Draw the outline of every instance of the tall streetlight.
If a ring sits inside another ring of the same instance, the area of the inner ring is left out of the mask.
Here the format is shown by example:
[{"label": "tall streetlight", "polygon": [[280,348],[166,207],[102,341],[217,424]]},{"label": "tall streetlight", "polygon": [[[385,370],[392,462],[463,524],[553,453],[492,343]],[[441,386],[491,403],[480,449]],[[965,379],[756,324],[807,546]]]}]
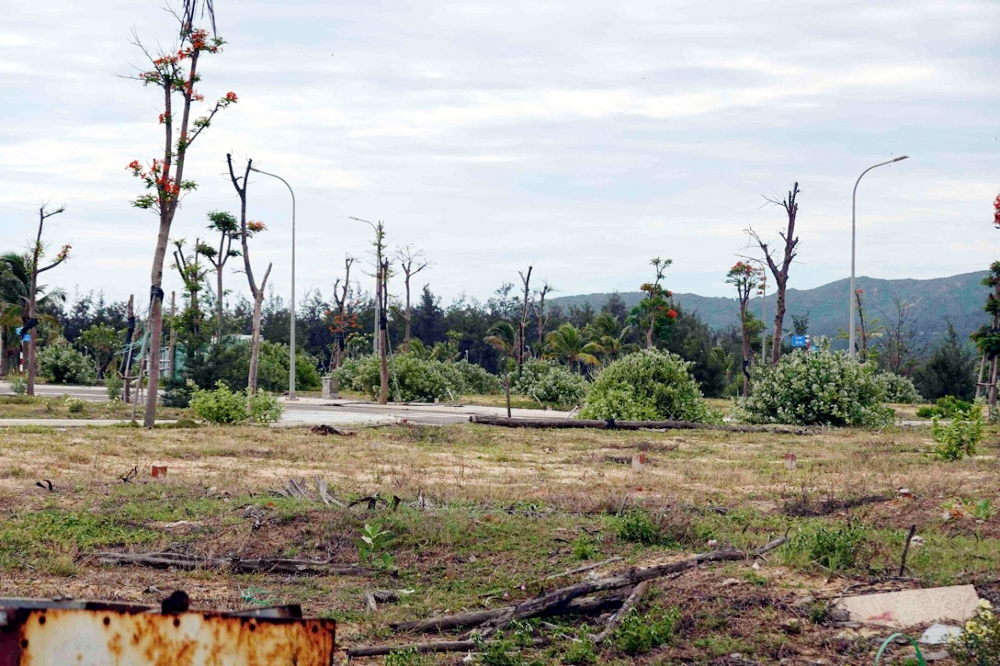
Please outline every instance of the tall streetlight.
[{"label": "tall streetlight", "polygon": [[296,348],[296,342],[295,325],[296,321],[295,310],[296,305],[295,274],[295,211],[296,207],[294,191],[288,182],[278,175],[261,170],[255,167],[251,167],[252,171],[273,177],[284,183],[291,193],[292,201],[292,234],[291,257],[291,280],[290,319],[289,386],[288,400],[295,400]]},{"label": "tall streetlight", "polygon": [[[376,305],[375,322],[373,334],[373,353],[379,353],[380,338],[379,334],[379,330],[381,314],[381,302],[379,298],[376,298]],[[349,216],[349,219],[367,224],[375,231],[377,240],[378,241],[379,230],[376,224],[364,219]],[[377,267],[376,272],[378,273],[381,269],[381,245],[377,244],[377,257],[376,261]]]},{"label": "tall streetlight", "polygon": [[855,277],[856,220],[856,195],[858,186],[862,177],[872,169],[905,160],[909,157],[905,155],[872,166],[863,171],[857,179],[852,196],[852,236],[851,259],[851,270],[849,304],[850,319],[849,326],[849,356],[853,358],[855,354],[855,335],[856,305],[855,294],[856,290]]}]

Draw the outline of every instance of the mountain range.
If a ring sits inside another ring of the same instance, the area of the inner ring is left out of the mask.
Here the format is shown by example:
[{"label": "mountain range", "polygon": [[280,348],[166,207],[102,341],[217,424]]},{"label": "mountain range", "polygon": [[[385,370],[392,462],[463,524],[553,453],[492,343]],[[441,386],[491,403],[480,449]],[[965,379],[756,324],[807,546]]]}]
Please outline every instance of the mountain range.
[{"label": "mountain range", "polygon": [[[908,321],[918,347],[928,348],[938,343],[947,333],[948,321],[954,326],[961,340],[968,341],[968,335],[989,321],[983,308],[989,289],[981,283],[987,272],[981,271],[946,277],[920,280],[914,279],[893,280],[861,277],[856,280],[857,288],[863,290],[862,300],[869,327],[894,323],[898,316],[897,302],[909,308]],[[849,316],[848,311],[849,279],[843,279],[811,289],[803,290],[789,288],[786,293],[787,309],[784,324],[785,330],[792,330],[792,315],[809,315],[809,334],[834,338],[840,330],[847,330]],[[686,293],[674,293],[673,298],[683,311],[692,312],[714,329],[718,330],[739,324],[739,306],[736,298],[708,297]],[[583,307],[587,304],[599,311],[612,294],[606,293],[590,294],[552,298],[551,303],[567,311],[571,306]],[[618,292],[628,308],[634,307],[645,295],[641,292]],[[766,296],[767,325],[772,326],[775,309],[775,293]],[[759,319],[762,307],[761,298],[751,299],[749,308]]]}]

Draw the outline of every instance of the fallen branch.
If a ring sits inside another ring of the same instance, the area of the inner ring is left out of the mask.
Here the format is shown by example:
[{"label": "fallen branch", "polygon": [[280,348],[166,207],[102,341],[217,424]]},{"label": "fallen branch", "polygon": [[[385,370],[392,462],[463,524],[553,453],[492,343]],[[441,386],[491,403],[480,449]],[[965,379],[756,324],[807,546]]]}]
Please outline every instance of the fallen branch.
[{"label": "fallen branch", "polygon": [[[409,632],[444,631],[460,628],[477,626],[500,616],[514,608],[511,606],[502,608],[489,610],[475,611],[390,625],[392,629],[398,632]],[[624,597],[620,595],[612,595],[603,597],[586,597],[574,599],[565,605],[554,608],[548,615],[554,616],[559,615],[599,613],[620,606]]]},{"label": "fallen branch", "polygon": [[264,573],[300,575],[325,575],[364,576],[375,575],[375,571],[367,568],[345,565],[338,565],[308,560],[276,559],[262,558],[258,559],[212,558],[167,552],[143,554],[105,552],[96,554],[101,564],[125,565],[129,564],[161,569],[195,570],[200,569],[228,569],[235,573]]},{"label": "fallen branch", "polygon": [[690,429],[713,430],[741,433],[762,433],[803,435],[812,434],[810,430],[802,429],[778,428],[766,426],[732,425],[714,425],[696,422],[672,420],[660,421],[628,421],[549,418],[532,419],[471,415],[470,423],[500,427],[546,429],[588,429],[627,430],[659,430]]},{"label": "fallen branch", "polygon": [[614,556],[605,560],[598,562],[589,564],[562,572],[550,575],[533,582],[534,583],[541,582],[585,572],[613,563],[624,560],[622,556]]},{"label": "fallen branch", "polygon": [[[380,646],[360,647],[348,648],[347,653],[348,658],[360,657],[383,656],[396,652],[438,653],[443,652],[454,652],[475,650],[479,645],[476,640],[463,640],[459,641],[449,641]],[[545,638],[532,639],[532,647],[543,647],[551,644],[551,639]]]},{"label": "fallen branch", "polygon": [[637,585],[626,599],[620,608],[609,618],[604,630],[597,634],[591,636],[591,639],[596,645],[601,643],[614,633],[620,623],[624,618],[636,605],[647,590],[652,581],[646,580]]},{"label": "fallen branch", "polygon": [[581,583],[558,589],[544,595],[523,602],[497,618],[484,624],[481,636],[488,636],[504,628],[512,622],[540,615],[577,597],[602,591],[635,586],[644,581],[686,571],[708,562],[741,560],[759,556],[785,543],[788,536],[783,536],[749,553],[733,549],[719,550],[697,555],[675,562],[642,569],[634,569],[620,575]]}]

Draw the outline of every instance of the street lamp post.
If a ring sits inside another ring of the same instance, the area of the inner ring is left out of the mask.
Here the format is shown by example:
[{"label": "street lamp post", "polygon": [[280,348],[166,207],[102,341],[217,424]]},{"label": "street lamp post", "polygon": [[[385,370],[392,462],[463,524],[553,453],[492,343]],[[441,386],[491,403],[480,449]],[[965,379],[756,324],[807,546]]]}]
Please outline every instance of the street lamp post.
[{"label": "street lamp post", "polygon": [[289,308],[290,312],[289,392],[288,401],[296,400],[295,393],[296,355],[296,333],[295,329],[296,317],[295,259],[295,230],[296,222],[295,217],[296,205],[294,191],[288,182],[283,178],[275,174],[263,171],[255,167],[251,167],[252,171],[273,177],[284,183],[289,190],[292,198],[292,225],[291,266],[291,296]]},{"label": "street lamp post", "polygon": [[855,280],[856,216],[856,195],[858,186],[862,177],[872,169],[905,160],[909,157],[905,155],[872,166],[863,171],[858,178],[855,184],[852,196],[852,235],[851,258],[851,269],[849,303],[850,320],[849,325],[849,347],[848,352],[850,357],[855,357],[855,326],[856,314],[855,293],[856,287]]}]

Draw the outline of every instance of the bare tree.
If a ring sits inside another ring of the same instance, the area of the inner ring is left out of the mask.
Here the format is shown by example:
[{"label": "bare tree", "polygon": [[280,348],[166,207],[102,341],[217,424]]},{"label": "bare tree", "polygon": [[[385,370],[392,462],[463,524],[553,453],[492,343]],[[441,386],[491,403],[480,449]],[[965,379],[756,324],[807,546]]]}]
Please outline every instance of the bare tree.
[{"label": "bare tree", "polygon": [[34,386],[37,372],[36,363],[37,328],[38,320],[37,305],[38,275],[55,267],[64,262],[68,257],[70,245],[64,246],[53,262],[42,268],[39,264],[43,256],[44,248],[42,241],[43,227],[46,219],[65,211],[65,206],[51,211],[46,211],[46,207],[42,206],[39,210],[39,222],[37,236],[32,248],[30,282],[27,297],[27,310],[21,332],[21,340],[28,336],[28,348],[27,361],[28,367],[27,390],[28,395],[34,395]]},{"label": "bare tree", "polygon": [[408,352],[411,335],[411,278],[429,266],[429,261],[426,260],[422,251],[414,248],[410,243],[397,249],[396,259],[399,263],[404,274],[405,294],[405,309],[402,314],[405,325],[403,344],[403,349]]},{"label": "bare tree", "polygon": [[786,310],[785,298],[790,265],[797,254],[798,239],[795,235],[795,227],[798,208],[797,196],[800,192],[797,181],[783,200],[765,198],[768,203],[782,206],[787,216],[787,229],[778,233],[784,243],[783,254],[780,263],[776,263],[768,243],[764,242],[752,227],[747,229],[747,233],[763,252],[767,265],[775,279],[776,287],[776,310],[772,340],[772,364],[777,365],[781,351],[781,339],[783,335],[783,321]]},{"label": "bare tree", "polygon": [[333,314],[333,321],[330,329],[334,336],[333,364],[332,371],[340,367],[345,344],[345,339],[347,331],[356,326],[356,318],[348,319],[348,299],[350,292],[350,276],[351,268],[356,260],[348,255],[345,259],[345,274],[342,287],[339,276],[335,281],[333,295],[337,310]]},{"label": "bare tree", "polygon": [[517,348],[517,357],[518,373],[520,374],[522,369],[524,360],[526,343],[525,339],[527,322],[529,313],[530,293],[530,280],[533,267],[529,266],[526,274],[523,272],[519,271],[519,275],[523,286],[523,300],[520,318],[518,323]]},{"label": "bare tree", "polygon": [[556,290],[545,280],[541,289],[537,291],[539,298],[537,315],[538,333],[537,342],[539,351],[544,348],[545,329],[549,318],[545,313],[545,300],[547,295]]},{"label": "bare tree", "polygon": [[380,383],[379,404],[385,405],[388,401],[388,390],[389,376],[387,364],[388,337],[387,332],[388,310],[388,289],[387,285],[390,273],[389,259],[382,259],[381,263],[378,268],[376,297],[378,301],[378,311],[379,319],[378,323],[379,339],[380,371]]},{"label": "bare tree", "polygon": [[915,349],[916,330],[914,325],[913,310],[913,303],[905,301],[897,294],[892,294],[892,311],[879,310],[885,321],[883,351],[881,357],[886,369],[895,374],[902,374],[912,369],[913,356],[919,352]]},{"label": "bare tree", "polygon": [[247,386],[249,412],[249,400],[257,391],[258,370],[261,338],[261,314],[266,285],[272,266],[270,262],[258,287],[253,274],[247,239],[266,228],[263,223],[248,221],[246,213],[248,178],[252,165],[252,160],[248,158],[243,176],[237,176],[234,171],[231,154],[227,154],[227,162],[232,183],[240,199],[240,237],[244,262],[244,269],[253,299],[252,329],[251,338],[251,355]]}]

